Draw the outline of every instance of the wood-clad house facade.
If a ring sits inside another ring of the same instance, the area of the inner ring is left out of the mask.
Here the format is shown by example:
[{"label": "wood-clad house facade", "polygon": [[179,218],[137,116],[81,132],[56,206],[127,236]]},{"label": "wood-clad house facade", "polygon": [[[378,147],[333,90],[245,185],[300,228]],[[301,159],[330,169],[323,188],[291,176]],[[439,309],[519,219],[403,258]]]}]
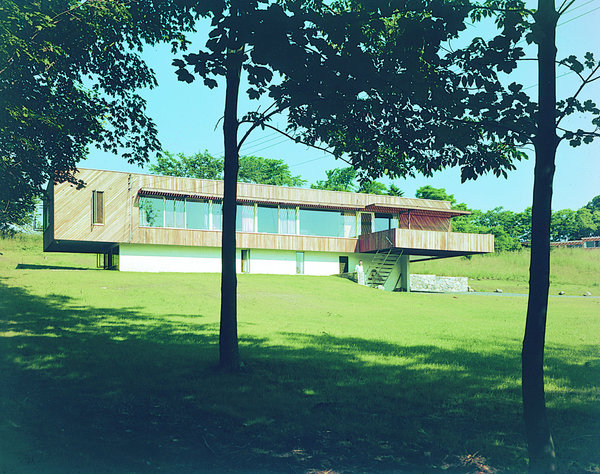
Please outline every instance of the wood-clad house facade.
[{"label": "wood-clad house facade", "polygon": [[[450,232],[451,218],[466,212],[451,209],[449,202],[375,195],[239,183],[236,239],[238,251],[238,271],[255,273],[330,275],[352,271],[359,260],[363,261],[365,269],[373,275],[378,272],[380,281],[387,290],[406,285],[409,261],[420,256],[445,257],[493,252],[493,236]],[[78,175],[87,185],[82,189],[63,183],[49,186],[44,211],[44,250],[50,252],[85,252],[105,255],[106,266],[128,271],[163,271],[220,272],[222,181],[159,176],[98,170],[81,169]],[[387,265],[389,271],[383,271],[380,265]]]}]

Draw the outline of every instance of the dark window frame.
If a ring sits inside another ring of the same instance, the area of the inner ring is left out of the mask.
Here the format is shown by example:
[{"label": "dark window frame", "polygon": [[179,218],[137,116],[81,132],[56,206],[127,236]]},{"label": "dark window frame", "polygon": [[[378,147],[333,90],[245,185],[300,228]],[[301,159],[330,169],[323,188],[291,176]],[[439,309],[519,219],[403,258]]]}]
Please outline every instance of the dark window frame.
[{"label": "dark window frame", "polygon": [[105,208],[104,191],[92,190],[92,225],[105,225]]}]

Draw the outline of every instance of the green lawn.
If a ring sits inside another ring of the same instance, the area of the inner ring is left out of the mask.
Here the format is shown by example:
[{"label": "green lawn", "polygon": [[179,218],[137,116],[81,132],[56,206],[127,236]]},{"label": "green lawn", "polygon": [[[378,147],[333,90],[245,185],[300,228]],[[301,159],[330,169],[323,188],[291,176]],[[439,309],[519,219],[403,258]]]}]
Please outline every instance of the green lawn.
[{"label": "green lawn", "polygon": [[[411,272],[416,273],[433,274],[449,276],[465,276],[469,278],[469,285],[477,291],[493,291],[498,287],[505,292],[522,293],[528,293],[529,269],[529,263],[530,253],[528,249],[516,252],[505,252],[468,257],[451,258],[412,263]],[[556,295],[562,290],[568,295],[581,295],[589,291],[593,295],[600,296],[600,251],[568,248],[552,248],[551,256],[550,294]]]},{"label": "green lawn", "polygon": [[[524,325],[526,297],[388,293],[361,287],[337,277],[239,276],[239,328],[241,352],[247,368],[242,374],[228,375],[214,371],[218,345],[219,275],[118,273],[96,270],[93,256],[41,254],[39,237],[0,242],[0,371],[4,378],[0,390],[0,472],[153,472],[234,471],[313,472],[330,470],[347,472],[451,470],[464,472],[523,471],[527,464],[520,409],[519,353]],[[551,298],[547,337],[546,376],[549,414],[562,470],[599,472],[600,460],[600,298]]]}]

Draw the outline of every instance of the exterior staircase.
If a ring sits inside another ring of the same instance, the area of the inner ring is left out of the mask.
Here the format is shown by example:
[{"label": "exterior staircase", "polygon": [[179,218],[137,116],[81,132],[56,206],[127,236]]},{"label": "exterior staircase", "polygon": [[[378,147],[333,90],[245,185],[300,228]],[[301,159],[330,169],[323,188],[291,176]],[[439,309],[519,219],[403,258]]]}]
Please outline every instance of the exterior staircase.
[{"label": "exterior staircase", "polygon": [[368,286],[377,287],[380,285],[385,285],[398,260],[402,254],[401,250],[393,248],[383,250],[378,250],[372,259],[371,264],[366,273],[366,282]]}]

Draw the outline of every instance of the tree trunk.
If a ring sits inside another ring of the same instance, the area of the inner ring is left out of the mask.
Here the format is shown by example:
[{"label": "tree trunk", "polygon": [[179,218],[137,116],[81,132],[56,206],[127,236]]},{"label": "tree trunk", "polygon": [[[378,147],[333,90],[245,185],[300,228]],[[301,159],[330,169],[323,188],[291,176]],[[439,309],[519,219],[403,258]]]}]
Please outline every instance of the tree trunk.
[{"label": "tree trunk", "polygon": [[538,63],[539,109],[537,120],[537,132],[534,140],[535,154],[534,188],[533,193],[531,253],[528,308],[522,354],[522,384],[523,412],[530,462],[530,470],[536,472],[547,472],[556,470],[555,453],[546,412],[543,369],[545,336],[548,300],[550,263],[550,228],[552,191],[555,166],[555,158],[558,141],[556,133],[556,96],[555,63],[556,56],[555,35],[557,16],[553,0],[539,0],[539,7],[534,19],[541,33],[538,43]]},{"label": "tree trunk", "polygon": [[[240,369],[240,359],[238,346],[237,323],[237,287],[236,264],[236,238],[235,234],[236,214],[237,181],[239,162],[237,135],[239,122],[237,118],[238,98],[242,60],[242,49],[237,36],[236,28],[231,28],[227,62],[226,83],[226,95],[223,127],[225,156],[224,163],[224,187],[223,210],[222,243],[221,312],[220,316],[219,361],[219,367],[230,372]],[[237,15],[231,13],[237,21]]]}]

